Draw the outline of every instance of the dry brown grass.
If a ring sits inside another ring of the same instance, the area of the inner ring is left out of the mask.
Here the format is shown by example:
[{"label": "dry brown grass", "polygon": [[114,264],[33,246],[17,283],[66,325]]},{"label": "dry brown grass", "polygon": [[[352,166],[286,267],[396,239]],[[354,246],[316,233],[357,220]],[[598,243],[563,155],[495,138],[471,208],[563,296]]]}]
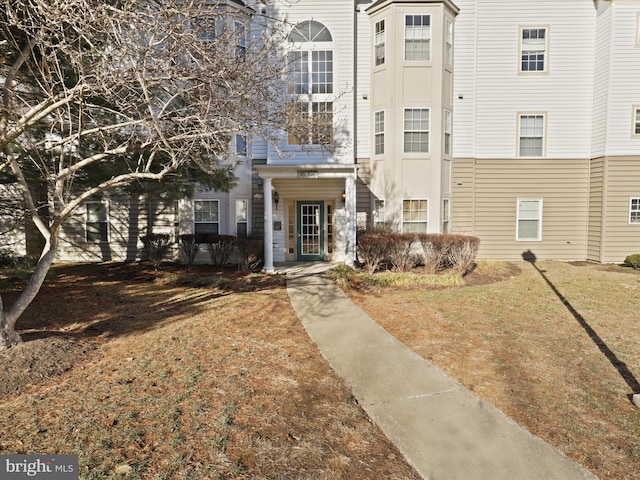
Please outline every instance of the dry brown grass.
[{"label": "dry brown grass", "polygon": [[[3,379],[20,374],[19,367],[6,361],[9,356],[22,357],[34,375],[21,377],[22,387],[1,395],[0,454],[78,453],[81,479],[129,478],[152,479],[332,479],[336,478],[419,479],[392,444],[372,425],[344,382],[329,368],[297,320],[280,277],[253,276],[243,277],[231,272],[217,275],[204,271],[187,277],[163,268],[157,276],[144,264],[59,267],[19,325],[29,342],[0,356]],[[73,359],[74,366],[57,371],[37,371],[42,363],[33,361],[53,339],[69,347],[47,353],[58,361]]]},{"label": "dry brown grass", "polygon": [[494,262],[481,264],[466,280],[473,286],[444,289],[376,289],[374,293],[363,290],[350,290],[350,298],[386,329],[416,352],[440,367],[480,397],[504,411],[507,415],[585,466],[603,480],[636,480],[640,471],[640,410],[629,401],[628,394],[637,393],[640,368],[640,275],[631,269],[582,263],[539,262],[535,265]]}]

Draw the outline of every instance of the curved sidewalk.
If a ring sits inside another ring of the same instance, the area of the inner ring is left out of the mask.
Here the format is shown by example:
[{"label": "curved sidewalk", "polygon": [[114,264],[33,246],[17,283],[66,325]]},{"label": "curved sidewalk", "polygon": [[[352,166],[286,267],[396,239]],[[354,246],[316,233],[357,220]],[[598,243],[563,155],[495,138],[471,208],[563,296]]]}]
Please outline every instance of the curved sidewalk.
[{"label": "curved sidewalk", "polygon": [[363,409],[400,451],[423,478],[431,480],[595,480],[594,475],[512,421],[501,412],[483,401],[390,335],[350,301],[346,295],[324,273],[331,264],[303,264],[278,269],[287,275],[287,290],[294,308],[303,325],[333,369],[346,379]]}]

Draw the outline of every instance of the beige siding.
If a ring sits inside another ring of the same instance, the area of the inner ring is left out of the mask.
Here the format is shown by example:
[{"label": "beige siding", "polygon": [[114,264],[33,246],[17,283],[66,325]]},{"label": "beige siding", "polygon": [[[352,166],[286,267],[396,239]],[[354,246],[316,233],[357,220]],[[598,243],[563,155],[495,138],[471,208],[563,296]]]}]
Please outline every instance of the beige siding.
[{"label": "beige siding", "polygon": [[602,233],[603,211],[603,199],[605,194],[604,187],[604,158],[600,158],[591,160],[590,179],[589,216],[587,260],[601,262],[602,254]]},{"label": "beige siding", "polygon": [[469,158],[456,158],[453,162],[453,187],[452,210],[452,232],[473,235],[474,233],[474,203],[475,181],[475,159]]},{"label": "beige siding", "polygon": [[601,261],[605,263],[621,263],[627,255],[640,252],[640,224],[629,224],[629,203],[630,197],[640,197],[640,156],[630,156],[628,157],[612,157],[606,158],[605,181],[606,196],[604,202],[603,229],[603,244]]},{"label": "beige siding", "polygon": [[[469,208],[470,187],[464,187],[468,181],[474,184],[472,197],[473,219],[473,234],[481,239],[479,258],[514,260],[522,259],[522,253],[532,251],[538,259],[583,260],[586,256],[589,164],[586,160],[521,160],[476,160],[473,178],[469,176],[470,167],[464,168],[465,161],[455,167],[456,175],[454,182],[454,229],[458,232],[464,231],[456,215],[464,215],[464,207]],[[542,226],[542,241],[516,241],[517,202],[519,198],[538,198],[543,200]],[[465,193],[467,198],[455,198]],[[465,172],[469,180],[464,179]]]}]

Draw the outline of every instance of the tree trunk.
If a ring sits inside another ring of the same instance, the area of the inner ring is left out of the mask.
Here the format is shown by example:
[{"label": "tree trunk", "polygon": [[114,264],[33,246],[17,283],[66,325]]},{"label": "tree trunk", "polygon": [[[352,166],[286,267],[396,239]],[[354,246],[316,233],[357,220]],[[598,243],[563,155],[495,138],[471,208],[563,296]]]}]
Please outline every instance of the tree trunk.
[{"label": "tree trunk", "polygon": [[39,260],[31,276],[27,285],[18,298],[9,309],[5,310],[0,296],[0,350],[8,348],[22,342],[21,337],[16,333],[15,328],[16,321],[35,298],[39,291],[53,262],[57,247],[57,239],[54,232],[51,237],[51,241],[45,246],[45,250]]}]

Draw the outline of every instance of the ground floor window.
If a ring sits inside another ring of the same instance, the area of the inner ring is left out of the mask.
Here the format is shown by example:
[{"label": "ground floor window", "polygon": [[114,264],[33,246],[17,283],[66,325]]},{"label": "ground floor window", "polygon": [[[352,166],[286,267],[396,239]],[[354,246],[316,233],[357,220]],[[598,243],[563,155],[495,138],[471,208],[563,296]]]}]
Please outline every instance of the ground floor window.
[{"label": "ground floor window", "polygon": [[87,242],[108,242],[108,207],[106,202],[87,202],[86,206],[85,229]]},{"label": "ground floor window", "polygon": [[219,234],[219,204],[218,200],[194,200],[194,234]]},{"label": "ground floor window", "polygon": [[385,223],[385,203],[384,199],[374,199],[373,210],[373,223],[374,227],[383,227]]},{"label": "ground floor window", "polygon": [[442,223],[442,234],[446,234],[450,233],[450,214],[451,210],[450,203],[450,199],[443,199]]},{"label": "ground floor window", "polygon": [[542,207],[543,203],[542,199],[517,199],[517,225],[516,240],[521,241],[537,241],[541,240],[542,234]]},{"label": "ground floor window", "polygon": [[407,200],[403,200],[402,225],[402,229],[404,233],[427,233],[428,223],[428,200],[424,199],[409,199]]},{"label": "ground floor window", "polygon": [[629,224],[640,224],[640,197],[633,197],[630,199],[629,220]]},{"label": "ground floor window", "polygon": [[236,237],[243,238],[247,236],[249,232],[248,229],[248,200],[242,199],[235,201],[236,227]]}]

